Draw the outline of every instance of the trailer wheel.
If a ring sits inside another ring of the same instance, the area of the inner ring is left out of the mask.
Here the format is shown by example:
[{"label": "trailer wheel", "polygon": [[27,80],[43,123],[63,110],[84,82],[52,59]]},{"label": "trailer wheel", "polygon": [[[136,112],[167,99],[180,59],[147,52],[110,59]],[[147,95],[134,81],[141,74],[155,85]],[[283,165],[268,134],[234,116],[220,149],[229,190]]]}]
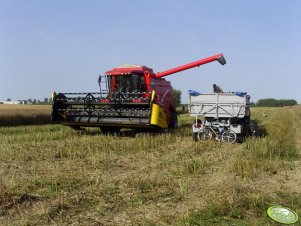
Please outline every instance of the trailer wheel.
[{"label": "trailer wheel", "polygon": [[234,132],[231,130],[226,130],[222,135],[222,141],[225,143],[231,143],[231,144],[235,142],[237,137],[235,132]]},{"label": "trailer wheel", "polygon": [[237,135],[235,136],[237,136],[236,139],[237,143],[243,143],[244,139],[244,136],[241,134]]},{"label": "trailer wheel", "polygon": [[198,140],[203,141],[208,141],[212,139],[212,133],[209,129],[205,128],[203,129],[202,129],[198,132],[197,136]]},{"label": "trailer wheel", "polygon": [[197,143],[198,139],[198,133],[192,133],[192,137],[193,141],[196,141]]}]

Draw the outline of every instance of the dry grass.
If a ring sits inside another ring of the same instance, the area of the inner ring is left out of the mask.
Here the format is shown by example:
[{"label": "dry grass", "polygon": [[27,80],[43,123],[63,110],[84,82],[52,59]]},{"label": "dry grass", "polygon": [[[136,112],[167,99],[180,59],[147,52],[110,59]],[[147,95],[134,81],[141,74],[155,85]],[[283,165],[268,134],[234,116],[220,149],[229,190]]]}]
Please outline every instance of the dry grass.
[{"label": "dry grass", "polygon": [[238,155],[236,155],[233,167],[233,170],[243,177],[253,178],[263,171],[271,173],[277,173],[277,168],[281,169],[288,165],[286,161],[292,161],[298,159],[300,155],[300,150],[297,144],[298,138],[298,134],[300,130],[300,116],[296,112],[297,108],[293,109],[278,108],[271,110],[269,110],[268,117],[262,117],[261,126],[265,128],[267,135],[254,140],[250,139],[246,141],[246,148]]},{"label": "dry grass", "polygon": [[3,126],[13,126],[24,125],[43,124],[50,123],[50,116],[51,106],[49,105],[7,105],[1,104],[0,107],[0,127]]},{"label": "dry grass", "polygon": [[[25,126],[0,128],[0,225],[43,225],[47,224],[64,225],[68,224],[79,225],[268,225],[276,225],[265,214],[267,207],[273,204],[287,205],[301,214],[301,186],[296,179],[301,174],[300,153],[300,123],[301,115],[300,108],[253,108],[252,112],[254,117],[266,130],[267,136],[247,140],[244,144],[226,145],[215,142],[193,142],[191,138],[191,129],[189,125],[194,120],[187,115],[180,115],[181,128],[176,131],[164,134],[137,134],[133,136],[113,136],[103,135],[93,128],[80,133],[66,127],[58,125]],[[267,113],[268,117],[261,116],[263,111]]]}]

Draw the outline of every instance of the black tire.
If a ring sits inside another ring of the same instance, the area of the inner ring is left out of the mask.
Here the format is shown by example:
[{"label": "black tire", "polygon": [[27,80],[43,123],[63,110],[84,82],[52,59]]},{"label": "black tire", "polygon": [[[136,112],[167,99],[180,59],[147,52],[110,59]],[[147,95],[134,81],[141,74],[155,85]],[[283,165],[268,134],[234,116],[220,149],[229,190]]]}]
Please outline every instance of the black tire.
[{"label": "black tire", "polygon": [[193,141],[197,142],[198,140],[198,133],[192,133],[192,137]]},{"label": "black tire", "polygon": [[247,137],[251,135],[250,131],[251,115],[251,111],[248,116],[245,116],[243,124],[243,129],[244,127],[243,133],[244,137]]},{"label": "black tire", "polygon": [[177,112],[172,112],[171,115],[171,121],[168,127],[168,128],[173,129],[179,128],[178,127],[178,119]]},{"label": "black tire", "polygon": [[101,129],[102,133],[108,135],[112,135],[119,134],[120,132],[120,128],[116,127],[117,128],[113,127],[101,127]]},{"label": "black tire", "polygon": [[71,126],[68,126],[71,128],[75,130],[82,130],[84,129],[79,126],[73,126],[75,125]]},{"label": "black tire", "polygon": [[241,134],[238,135],[237,133],[236,138],[236,142],[239,143],[243,143],[244,139],[244,136]]},{"label": "black tire", "polygon": [[57,122],[66,121],[66,119],[59,113],[59,109],[67,109],[67,105],[64,103],[67,102],[67,97],[62,93],[60,93],[55,96],[54,100],[52,100],[52,106],[51,119],[53,122]]}]

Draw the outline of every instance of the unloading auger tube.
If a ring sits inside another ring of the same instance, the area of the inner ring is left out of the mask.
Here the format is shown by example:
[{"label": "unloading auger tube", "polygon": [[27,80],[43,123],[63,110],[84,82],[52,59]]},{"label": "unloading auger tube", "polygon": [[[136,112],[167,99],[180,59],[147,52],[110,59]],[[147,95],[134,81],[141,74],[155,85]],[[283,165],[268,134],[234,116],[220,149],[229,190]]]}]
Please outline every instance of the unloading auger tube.
[{"label": "unloading auger tube", "polygon": [[98,82],[100,90],[99,92],[78,93],[58,93],[53,92],[52,99],[53,100],[51,117],[52,121],[78,129],[81,127],[99,127],[105,131],[115,131],[121,128],[137,128],[152,129],[173,128],[177,128],[177,119],[176,108],[173,93],[173,89],[169,81],[166,81],[163,77],[211,62],[216,61],[223,65],[226,63],[222,53],[213,56],[180,66],[158,73],[154,73],[152,69],[145,66],[137,65],[122,65],[105,72],[104,75],[99,76]]}]

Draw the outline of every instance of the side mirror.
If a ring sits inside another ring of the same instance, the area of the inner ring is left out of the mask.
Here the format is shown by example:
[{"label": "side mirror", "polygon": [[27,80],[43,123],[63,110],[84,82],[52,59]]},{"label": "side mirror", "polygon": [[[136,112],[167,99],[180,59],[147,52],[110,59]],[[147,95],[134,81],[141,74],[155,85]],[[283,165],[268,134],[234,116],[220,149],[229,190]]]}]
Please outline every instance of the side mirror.
[{"label": "side mirror", "polygon": [[100,74],[97,81],[100,86],[102,76]]}]

